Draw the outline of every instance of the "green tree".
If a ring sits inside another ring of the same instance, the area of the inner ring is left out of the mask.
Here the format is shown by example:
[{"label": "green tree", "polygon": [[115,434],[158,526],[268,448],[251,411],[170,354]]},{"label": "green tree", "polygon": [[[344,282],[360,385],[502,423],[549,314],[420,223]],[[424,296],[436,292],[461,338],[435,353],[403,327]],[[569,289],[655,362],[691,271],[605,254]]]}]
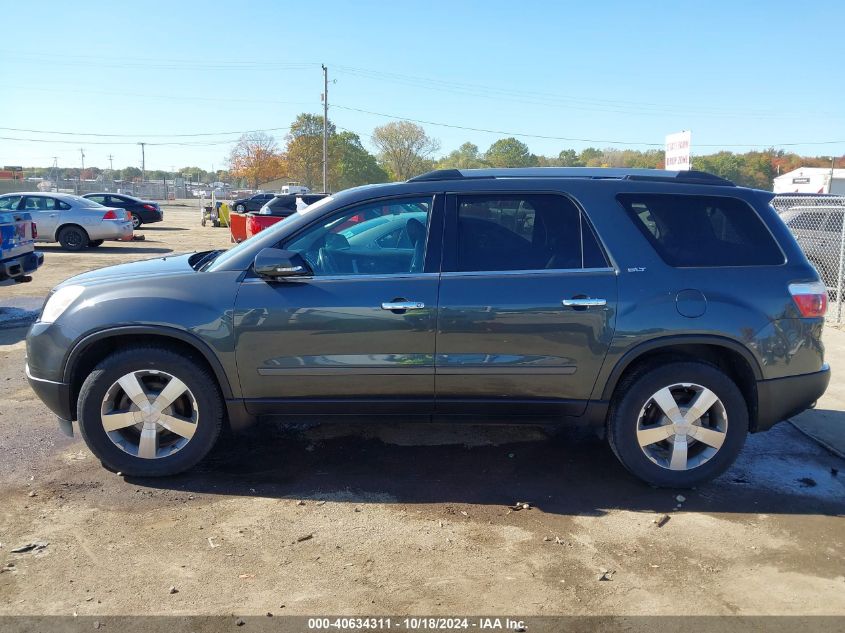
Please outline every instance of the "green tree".
[{"label": "green tree", "polygon": [[407,121],[397,121],[375,128],[372,135],[372,142],[379,149],[378,159],[380,164],[394,180],[404,180],[430,169],[433,164],[430,158],[440,147],[439,142],[427,135],[421,126]]},{"label": "green tree", "polygon": [[565,149],[560,152],[558,156],[557,163],[559,166],[566,167],[579,167],[583,165],[576,151],[572,149]]},{"label": "green tree", "polygon": [[340,191],[347,188],[367,184],[385,182],[389,180],[387,172],[379,166],[374,156],[367,151],[363,146],[358,135],[348,131],[344,131],[331,137],[329,141],[330,169],[329,179],[331,191]]},{"label": "green tree", "polygon": [[579,161],[585,166],[597,167],[602,165],[604,155],[603,151],[593,147],[589,147],[581,151],[579,157]]},{"label": "green tree", "polygon": [[470,142],[466,142],[446,156],[437,161],[436,166],[439,169],[463,169],[480,168],[486,166],[480,155],[478,146]]},{"label": "green tree", "polygon": [[[323,133],[323,117],[318,115],[302,113],[295,120],[291,126],[287,139],[286,159],[288,176],[292,179],[315,190],[322,189]],[[336,134],[336,126],[329,120],[328,125],[329,139]],[[329,165],[331,168],[332,158],[330,153],[329,160]]]},{"label": "green tree", "polygon": [[142,176],[142,171],[138,168],[133,166],[129,166],[122,169],[120,175],[121,179],[127,181],[133,180]]},{"label": "green tree", "polygon": [[536,166],[538,162],[537,156],[531,154],[527,145],[515,138],[511,137],[495,141],[490,147],[485,154],[485,160],[491,167],[525,167]]}]

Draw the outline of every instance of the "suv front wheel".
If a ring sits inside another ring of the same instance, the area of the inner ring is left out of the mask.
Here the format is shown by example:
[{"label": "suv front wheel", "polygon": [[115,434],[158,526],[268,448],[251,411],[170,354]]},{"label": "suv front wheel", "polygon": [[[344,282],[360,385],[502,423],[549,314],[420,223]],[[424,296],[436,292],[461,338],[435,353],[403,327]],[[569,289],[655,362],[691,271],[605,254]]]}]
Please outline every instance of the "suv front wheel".
[{"label": "suv front wheel", "polygon": [[83,383],[80,393],[77,412],[81,434],[92,452],[110,469],[134,476],[158,476],[171,475],[191,468],[207,455],[219,437],[223,418],[223,402],[214,377],[206,367],[191,359],[160,347],[134,347],[112,354],[99,363]]},{"label": "suv front wheel", "polygon": [[718,368],[710,364],[696,361],[656,362],[641,367],[622,380],[616,389],[608,417],[608,436],[611,448],[622,463],[632,474],[653,485],[664,487],[687,488],[714,478],[726,470],[733,462],[741,449],[748,431],[748,410],[744,397],[734,382]]}]

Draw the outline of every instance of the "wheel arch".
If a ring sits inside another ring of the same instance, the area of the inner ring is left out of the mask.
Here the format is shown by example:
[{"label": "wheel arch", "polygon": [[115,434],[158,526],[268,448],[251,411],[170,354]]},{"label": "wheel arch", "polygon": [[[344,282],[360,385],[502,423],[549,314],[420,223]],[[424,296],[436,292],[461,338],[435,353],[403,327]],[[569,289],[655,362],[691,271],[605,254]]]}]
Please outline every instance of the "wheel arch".
[{"label": "wheel arch", "polygon": [[736,383],[743,395],[748,406],[750,431],[756,430],[758,409],[757,382],[763,378],[761,369],[756,359],[746,347],[730,338],[704,335],[702,336],[677,336],[663,337],[644,342],[627,351],[611,370],[602,392],[602,399],[607,401],[613,398],[617,386],[624,376],[643,364],[661,358],[669,358],[687,360],[703,360],[715,365],[724,372]]},{"label": "wheel arch", "polygon": [[156,344],[178,349],[196,358],[210,369],[216,379],[224,400],[233,399],[233,393],[230,381],[220,361],[206,343],[197,337],[178,329],[161,326],[123,326],[95,332],[80,339],[68,354],[64,364],[64,382],[70,386],[71,411],[75,412],[82,383],[90,372],[103,358],[123,345]]}]

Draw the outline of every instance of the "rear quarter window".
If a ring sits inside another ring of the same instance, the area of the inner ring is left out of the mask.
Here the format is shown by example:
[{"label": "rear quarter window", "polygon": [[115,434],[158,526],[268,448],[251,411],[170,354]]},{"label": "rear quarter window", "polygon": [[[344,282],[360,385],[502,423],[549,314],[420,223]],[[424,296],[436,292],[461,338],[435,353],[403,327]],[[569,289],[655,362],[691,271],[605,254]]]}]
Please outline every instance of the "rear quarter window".
[{"label": "rear quarter window", "polygon": [[666,194],[620,194],[618,199],[633,222],[668,265],[675,267],[705,267],[778,265],[784,263],[784,255],[767,227],[752,207],[743,200],[731,197]]}]

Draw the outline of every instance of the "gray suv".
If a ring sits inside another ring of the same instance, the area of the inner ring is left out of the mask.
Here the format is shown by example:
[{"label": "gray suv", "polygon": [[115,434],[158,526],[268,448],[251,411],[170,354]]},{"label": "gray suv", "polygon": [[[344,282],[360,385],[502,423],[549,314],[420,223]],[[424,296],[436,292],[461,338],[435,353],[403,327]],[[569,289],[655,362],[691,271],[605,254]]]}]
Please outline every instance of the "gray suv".
[{"label": "gray suv", "polygon": [[653,485],[687,488],[718,475],[734,461],[746,437],[813,405],[830,382],[821,340],[828,293],[770,202],[772,193],[742,188],[708,173],[574,168],[438,170],[401,183],[354,188],[324,199],[228,251],[201,252],[115,266],[73,277],[54,289],[27,338],[27,375],[34,390],[72,433],[74,420],[91,450],[111,469],[138,476],[169,475],[192,467],[210,451],[224,426],[237,430],[256,420],[289,416],[371,420],[380,415],[429,420],[592,425],[606,433],[613,451],[630,472]]}]

